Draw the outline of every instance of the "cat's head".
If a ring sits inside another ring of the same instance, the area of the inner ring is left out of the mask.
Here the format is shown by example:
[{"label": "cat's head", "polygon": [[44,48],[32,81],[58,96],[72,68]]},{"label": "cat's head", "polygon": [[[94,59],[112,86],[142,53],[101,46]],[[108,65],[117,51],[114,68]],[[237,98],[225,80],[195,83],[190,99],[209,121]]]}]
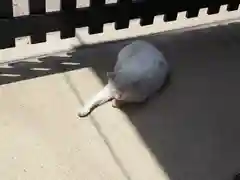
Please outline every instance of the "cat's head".
[{"label": "cat's head", "polygon": [[132,96],[133,91],[134,93],[134,88],[137,88],[134,85],[136,84],[132,82],[131,77],[125,76],[127,75],[123,72],[107,72],[108,81],[109,85],[110,83],[114,89],[114,98],[118,100],[124,100],[128,99],[128,97]]}]

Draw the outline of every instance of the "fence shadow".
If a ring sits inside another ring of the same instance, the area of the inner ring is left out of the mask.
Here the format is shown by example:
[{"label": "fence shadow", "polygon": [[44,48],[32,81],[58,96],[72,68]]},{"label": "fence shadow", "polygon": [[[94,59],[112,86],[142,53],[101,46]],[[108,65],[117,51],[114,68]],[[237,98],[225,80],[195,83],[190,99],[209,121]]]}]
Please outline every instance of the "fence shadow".
[{"label": "fence shadow", "polygon": [[[239,129],[240,125],[239,102],[240,80],[240,50],[240,24],[233,23],[226,26],[221,26],[187,32],[149,36],[140,38],[147,40],[155,45],[164,53],[172,68],[171,80],[162,93],[157,95],[153,98],[143,105],[131,105],[122,109],[127,114],[129,119],[136,128],[148,147],[157,158],[159,162],[163,167],[171,180],[222,180],[231,179],[235,173],[240,170],[240,145],[239,141],[240,133]],[[0,83],[4,84],[26,79],[78,69],[85,67],[92,67],[100,78],[106,83],[105,72],[112,69],[116,59],[116,55],[123,46],[132,40],[102,44],[83,49],[80,48],[70,54],[70,57],[62,57],[52,56],[39,59],[39,63],[25,62],[21,62],[10,64],[10,68],[5,68],[1,67],[0,72],[7,74],[20,74],[20,77],[4,77],[0,76]],[[44,68],[49,70],[33,70],[33,68]]]},{"label": "fence shadow", "polygon": [[[87,45],[86,47],[81,49],[77,48],[72,52],[62,53],[67,56],[54,55],[38,58],[9,63],[8,65],[4,65],[0,66],[0,85],[2,85],[17,82],[22,80],[26,80],[53,74],[62,73],[79,69],[87,67],[90,67],[97,71],[99,76],[104,80],[105,76],[105,69],[111,70],[114,64],[113,58],[114,60],[118,52],[119,48],[109,50],[109,48],[106,49],[105,46],[101,48],[101,45],[97,45],[89,46]],[[96,54],[100,55],[98,59],[96,59]]]}]

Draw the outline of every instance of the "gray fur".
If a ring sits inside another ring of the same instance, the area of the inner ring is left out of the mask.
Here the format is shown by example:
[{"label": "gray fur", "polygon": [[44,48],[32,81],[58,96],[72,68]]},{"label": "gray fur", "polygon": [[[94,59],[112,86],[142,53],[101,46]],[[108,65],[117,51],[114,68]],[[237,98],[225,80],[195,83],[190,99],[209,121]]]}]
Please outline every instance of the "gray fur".
[{"label": "gray fur", "polygon": [[94,108],[108,101],[113,100],[113,105],[116,106],[117,102],[127,103],[134,102],[143,102],[151,95],[161,88],[165,81],[167,75],[169,71],[169,67],[162,53],[149,43],[141,40],[138,40],[126,46],[119,52],[117,62],[114,68],[114,72],[107,72],[108,80],[108,84],[81,109],[78,115],[81,117],[88,115]]}]

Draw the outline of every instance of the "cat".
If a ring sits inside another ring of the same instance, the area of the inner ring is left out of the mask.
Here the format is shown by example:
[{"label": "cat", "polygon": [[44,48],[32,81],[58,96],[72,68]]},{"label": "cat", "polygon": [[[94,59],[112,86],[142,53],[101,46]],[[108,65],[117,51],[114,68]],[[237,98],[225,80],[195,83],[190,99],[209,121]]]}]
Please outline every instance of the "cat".
[{"label": "cat", "polygon": [[112,100],[112,107],[121,107],[125,103],[138,103],[143,102],[151,95],[160,89],[163,85],[169,72],[169,66],[162,53],[156,48],[151,44],[145,41],[141,40],[137,40],[127,45],[118,53],[117,61],[113,72],[107,72],[108,84],[98,93],[89,101],[85,104],[78,114],[79,117],[84,117],[90,114],[92,111],[94,109],[102,104]]}]

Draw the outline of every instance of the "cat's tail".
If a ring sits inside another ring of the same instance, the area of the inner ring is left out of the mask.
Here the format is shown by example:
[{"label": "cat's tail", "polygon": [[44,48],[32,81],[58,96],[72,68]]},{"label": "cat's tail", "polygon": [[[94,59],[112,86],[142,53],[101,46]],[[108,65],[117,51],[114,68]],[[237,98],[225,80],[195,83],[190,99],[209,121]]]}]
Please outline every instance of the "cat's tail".
[{"label": "cat's tail", "polygon": [[83,107],[78,114],[79,117],[84,117],[88,115],[97,107],[113,99],[113,97],[112,88],[110,84],[107,84],[104,88],[88,101]]}]

